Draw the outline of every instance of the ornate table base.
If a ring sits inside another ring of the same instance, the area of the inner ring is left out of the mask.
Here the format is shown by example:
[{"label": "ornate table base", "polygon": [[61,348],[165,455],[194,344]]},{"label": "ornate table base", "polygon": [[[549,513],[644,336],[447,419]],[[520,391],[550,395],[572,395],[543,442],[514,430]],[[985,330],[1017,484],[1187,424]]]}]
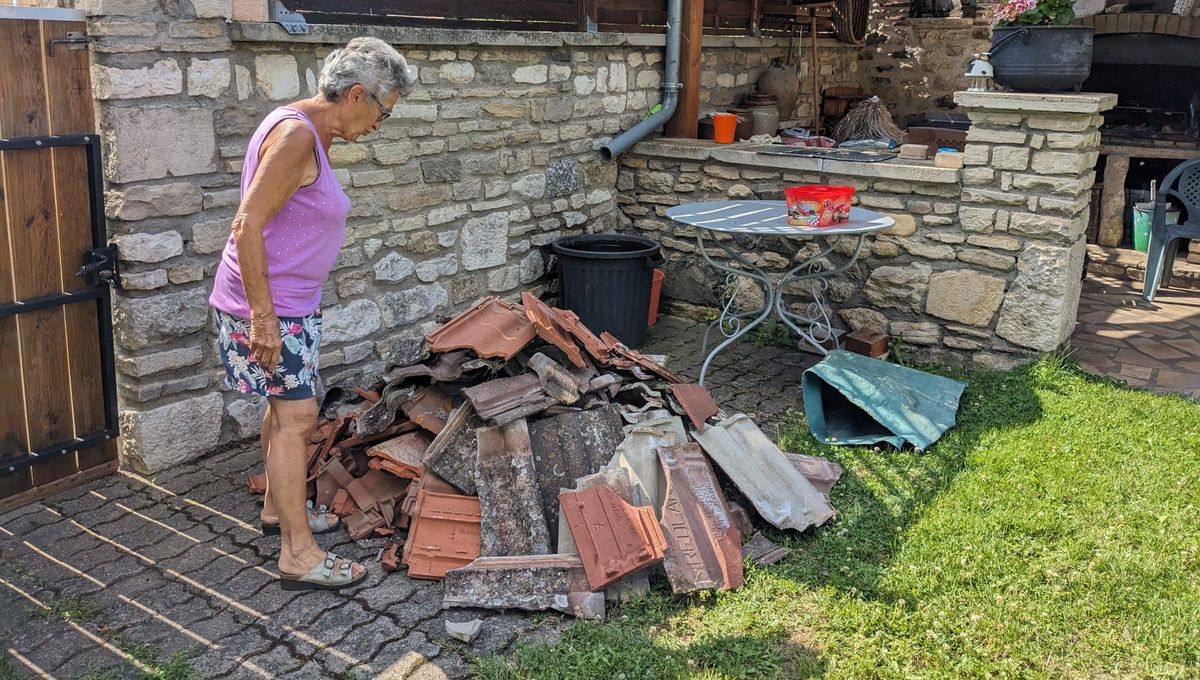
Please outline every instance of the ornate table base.
[{"label": "ornate table base", "polygon": [[[744,276],[756,282],[763,289],[765,305],[761,310],[746,312],[733,312],[737,287],[728,285],[721,301],[721,314],[706,328],[701,351],[707,355],[700,371],[699,383],[703,385],[708,370],[716,355],[773,315],[823,355],[829,353],[828,344],[837,345],[837,337],[824,303],[829,278],[844,272],[856,262],[867,234],[849,234],[858,240],[853,252],[844,265],[827,270],[819,262],[832,252],[842,237],[841,234],[832,235],[826,248],[787,271],[775,281],[760,267],[750,262],[730,245],[734,240],[723,241],[711,232],[698,228],[696,238],[698,250],[705,261],[715,268],[728,274],[727,283],[736,284],[736,277]],[[793,312],[786,308],[783,298],[783,291],[790,283],[810,280],[813,299],[802,314]],[[735,262],[741,265],[741,269],[714,261],[710,256],[705,241],[706,234]],[[718,329],[725,339],[708,352],[709,339],[714,328]]]}]

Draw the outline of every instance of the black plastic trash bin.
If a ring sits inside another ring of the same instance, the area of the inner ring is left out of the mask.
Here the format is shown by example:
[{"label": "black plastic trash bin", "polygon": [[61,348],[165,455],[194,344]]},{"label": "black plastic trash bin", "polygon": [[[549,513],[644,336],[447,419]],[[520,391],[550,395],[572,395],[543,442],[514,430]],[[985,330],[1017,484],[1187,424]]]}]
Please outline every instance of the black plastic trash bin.
[{"label": "black plastic trash bin", "polygon": [[576,313],[584,324],[597,334],[608,331],[630,348],[640,347],[645,341],[653,271],[663,260],[658,243],[643,237],[619,234],[593,234],[562,238],[550,244],[558,260],[562,306]]}]

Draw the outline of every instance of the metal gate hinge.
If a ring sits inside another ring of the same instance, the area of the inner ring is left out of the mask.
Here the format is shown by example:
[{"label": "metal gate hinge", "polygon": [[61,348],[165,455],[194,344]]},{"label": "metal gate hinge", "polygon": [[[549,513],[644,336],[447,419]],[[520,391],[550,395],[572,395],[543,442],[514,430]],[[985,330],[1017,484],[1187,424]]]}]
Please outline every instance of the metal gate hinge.
[{"label": "metal gate hinge", "polygon": [[55,44],[67,44],[69,50],[75,50],[84,49],[88,42],[88,37],[85,32],[77,31],[68,31],[65,38],[54,39],[47,42],[47,50],[49,56],[53,56]]},{"label": "metal gate hinge", "polygon": [[90,250],[84,252],[85,263],[75,275],[83,276],[89,285],[93,286],[110,285],[118,289],[122,288],[118,265],[118,249],[116,245],[109,245],[104,247]]},{"label": "metal gate hinge", "polygon": [[289,34],[296,35],[304,35],[309,33],[309,28],[302,14],[288,10],[280,0],[272,0],[270,7],[271,11],[270,16],[271,20],[281,25]]}]

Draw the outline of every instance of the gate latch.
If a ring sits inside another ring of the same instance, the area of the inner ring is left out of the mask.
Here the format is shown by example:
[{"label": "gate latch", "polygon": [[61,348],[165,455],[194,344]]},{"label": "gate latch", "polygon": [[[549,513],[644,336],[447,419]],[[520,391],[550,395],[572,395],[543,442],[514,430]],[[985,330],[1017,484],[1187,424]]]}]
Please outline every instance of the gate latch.
[{"label": "gate latch", "polygon": [[83,49],[88,43],[88,38],[86,33],[78,31],[68,31],[65,38],[53,39],[47,42],[47,46],[48,56],[54,56],[54,46],[57,44],[66,44],[69,50],[74,50]]},{"label": "gate latch", "polygon": [[110,285],[118,289],[122,288],[118,267],[118,250],[116,245],[109,245],[104,247],[90,250],[84,252],[84,264],[75,275],[83,276],[89,285],[93,286]]}]

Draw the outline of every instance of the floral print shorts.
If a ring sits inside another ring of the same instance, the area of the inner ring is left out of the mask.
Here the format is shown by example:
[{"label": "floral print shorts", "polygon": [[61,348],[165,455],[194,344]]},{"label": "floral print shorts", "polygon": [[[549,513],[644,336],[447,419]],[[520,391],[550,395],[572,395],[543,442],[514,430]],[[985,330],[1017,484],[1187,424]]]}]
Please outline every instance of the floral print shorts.
[{"label": "floral print shorts", "polygon": [[282,344],[280,360],[272,374],[267,374],[251,355],[250,338],[250,322],[215,309],[219,340],[219,349],[226,371],[226,387],[247,394],[255,394],[276,399],[299,400],[317,397],[320,386],[317,372],[321,329],[321,311],[302,317],[279,317]]}]

